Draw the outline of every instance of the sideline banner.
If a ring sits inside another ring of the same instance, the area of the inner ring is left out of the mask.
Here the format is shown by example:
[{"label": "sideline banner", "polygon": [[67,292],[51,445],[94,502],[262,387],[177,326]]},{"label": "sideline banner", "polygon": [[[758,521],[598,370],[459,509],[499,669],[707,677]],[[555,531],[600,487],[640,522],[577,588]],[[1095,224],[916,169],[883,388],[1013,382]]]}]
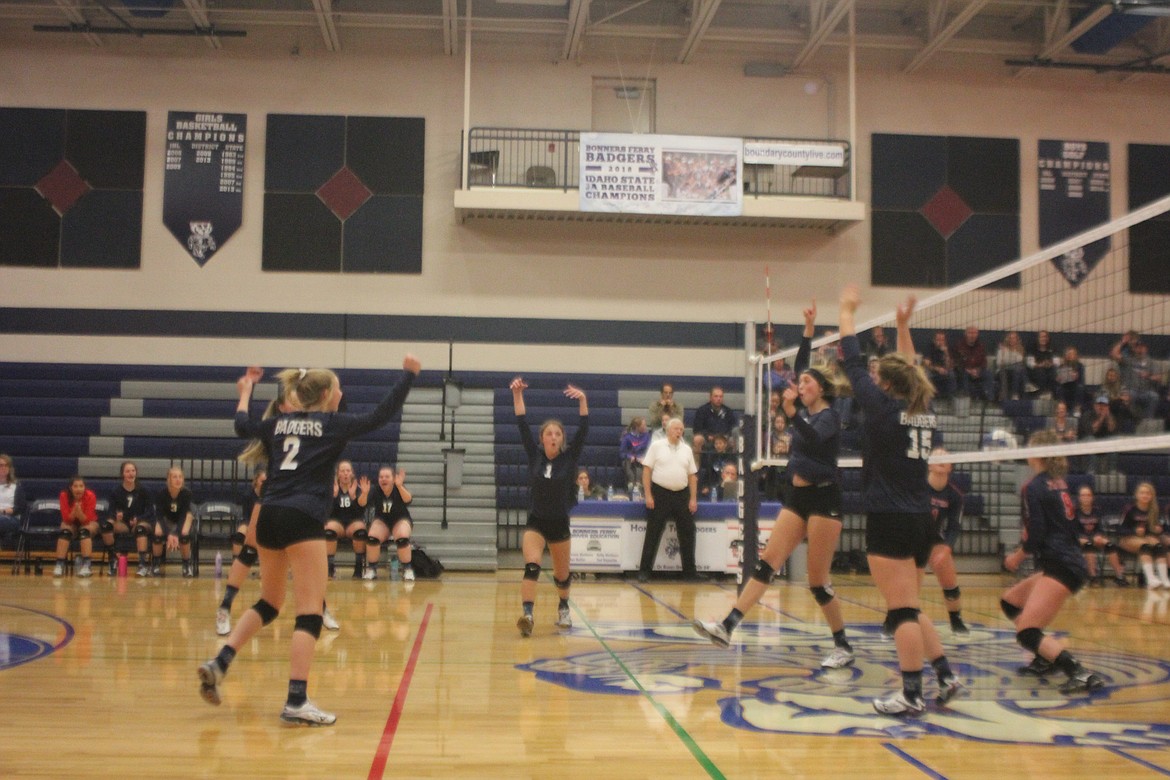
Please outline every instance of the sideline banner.
[{"label": "sideline banner", "polygon": [[742,214],[742,139],[735,138],[603,133],[580,133],[580,207],[581,211],[677,215],[738,216]]},{"label": "sideline banner", "polygon": [[[1108,143],[1049,140],[1040,140],[1038,150],[1039,204],[1039,236],[1041,249],[1110,220],[1111,176]],[[1052,263],[1073,287],[1078,286],[1110,249],[1110,238],[1105,238],[1052,259]]]},{"label": "sideline banner", "polygon": [[199,265],[203,266],[242,224],[243,192],[246,130],[246,115],[202,112],[172,112],[168,113],[164,185],[163,222],[169,230]]}]

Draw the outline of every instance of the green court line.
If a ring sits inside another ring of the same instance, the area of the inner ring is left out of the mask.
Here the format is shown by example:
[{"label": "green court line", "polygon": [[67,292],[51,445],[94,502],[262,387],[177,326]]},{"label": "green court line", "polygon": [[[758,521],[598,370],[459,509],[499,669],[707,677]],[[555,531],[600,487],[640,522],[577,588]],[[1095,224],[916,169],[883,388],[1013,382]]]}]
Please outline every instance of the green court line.
[{"label": "green court line", "polygon": [[652,694],[644,688],[636,677],[600,635],[577,606],[575,601],[570,601],[573,610],[595,638],[641,693],[659,713],[710,777],[726,780],[725,776],[702,750],[697,743],[666,708],[656,700]]}]

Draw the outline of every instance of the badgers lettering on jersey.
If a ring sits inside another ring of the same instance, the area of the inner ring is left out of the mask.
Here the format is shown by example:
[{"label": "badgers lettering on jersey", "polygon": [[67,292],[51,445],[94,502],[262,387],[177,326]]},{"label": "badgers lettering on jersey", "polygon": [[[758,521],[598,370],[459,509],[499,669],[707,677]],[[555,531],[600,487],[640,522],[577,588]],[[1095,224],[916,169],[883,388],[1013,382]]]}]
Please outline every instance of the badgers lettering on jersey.
[{"label": "badgers lettering on jersey", "polygon": [[938,427],[937,422],[937,418],[935,414],[926,414],[910,415],[904,411],[900,415],[900,424],[905,426],[934,429]]},{"label": "badgers lettering on jersey", "polygon": [[290,435],[319,437],[323,435],[323,427],[320,421],[308,419],[282,418],[276,422],[274,435]]}]

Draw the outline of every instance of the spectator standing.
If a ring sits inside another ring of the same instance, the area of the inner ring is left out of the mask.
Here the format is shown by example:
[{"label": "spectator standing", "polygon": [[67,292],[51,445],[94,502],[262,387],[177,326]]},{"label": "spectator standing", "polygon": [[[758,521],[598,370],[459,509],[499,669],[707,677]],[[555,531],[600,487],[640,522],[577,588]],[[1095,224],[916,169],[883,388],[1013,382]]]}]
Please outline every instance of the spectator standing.
[{"label": "spectator standing", "polygon": [[1111,349],[1110,357],[1119,365],[1121,384],[1130,390],[1134,412],[1139,420],[1154,416],[1159,404],[1158,384],[1160,376],[1157,366],[1150,356],[1148,345],[1134,334],[1128,334]]},{"label": "spectator standing", "polygon": [[664,417],[684,419],[684,408],[674,400],[674,392],[673,385],[669,383],[663,383],[660,389],[660,397],[649,406],[648,423],[656,428],[664,427]]}]

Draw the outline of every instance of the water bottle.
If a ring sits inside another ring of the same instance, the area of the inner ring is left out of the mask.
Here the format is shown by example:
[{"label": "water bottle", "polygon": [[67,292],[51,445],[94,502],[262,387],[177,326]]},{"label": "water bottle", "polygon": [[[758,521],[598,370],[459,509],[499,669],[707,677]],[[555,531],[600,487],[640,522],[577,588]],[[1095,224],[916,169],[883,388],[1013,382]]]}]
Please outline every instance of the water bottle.
[{"label": "water bottle", "polygon": [[391,557],[390,568],[390,580],[398,580],[399,560],[396,554]]},{"label": "water bottle", "polygon": [[215,557],[214,566],[215,578],[220,579],[222,575],[223,563],[222,551],[217,551]]},{"label": "water bottle", "polygon": [[124,578],[128,576],[128,560],[126,554],[119,554],[117,560],[117,577]]},{"label": "water bottle", "polygon": [[585,501],[585,495],[583,487],[578,486],[577,497],[578,502]]},{"label": "water bottle", "polygon": [[614,489],[612,485],[607,487],[606,496],[607,500],[610,501],[614,500],[615,493]]}]

